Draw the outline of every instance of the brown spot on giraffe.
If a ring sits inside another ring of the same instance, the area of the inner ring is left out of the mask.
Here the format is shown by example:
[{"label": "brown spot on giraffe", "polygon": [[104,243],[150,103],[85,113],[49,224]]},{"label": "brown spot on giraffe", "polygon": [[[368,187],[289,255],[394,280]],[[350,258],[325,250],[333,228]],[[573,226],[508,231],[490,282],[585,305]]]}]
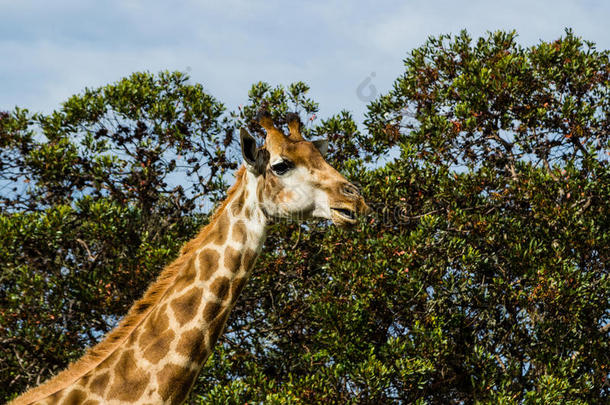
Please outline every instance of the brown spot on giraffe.
[{"label": "brown spot on giraffe", "polygon": [[84,391],[80,390],[73,390],[73,391],[69,393],[67,397],[63,400],[63,405],[81,405],[86,399],[86,394]]},{"label": "brown spot on giraffe", "polygon": [[213,321],[209,324],[208,333],[208,343],[210,347],[214,347],[213,346],[223,332],[228,316],[229,311],[224,311],[222,315],[218,317]]},{"label": "brown spot on giraffe", "polygon": [[201,277],[201,280],[206,281],[217,271],[219,264],[220,256],[218,252],[214,250],[210,249],[204,249],[199,255]]},{"label": "brown spot on giraffe", "polygon": [[169,401],[170,404],[180,404],[187,396],[194,381],[194,377],[198,374],[194,371],[175,364],[168,364],[157,374],[158,392],[164,401]]},{"label": "brown spot on giraffe", "polygon": [[150,362],[154,364],[158,363],[168,352],[170,348],[170,345],[174,338],[175,334],[171,329],[168,329],[159,336],[154,339],[144,351],[143,356]]},{"label": "brown spot on giraffe", "polygon": [[227,296],[230,287],[230,283],[229,278],[225,277],[219,277],[214,280],[210,286],[210,290],[213,294],[217,296],[220,301],[224,301]]},{"label": "brown spot on giraffe", "polygon": [[249,272],[254,265],[257,257],[257,254],[255,250],[251,249],[247,249],[243,255],[242,260],[242,265],[247,272]]},{"label": "brown spot on giraffe", "polygon": [[196,362],[200,361],[206,350],[205,343],[205,335],[202,329],[198,328],[194,328],[184,333],[183,332],[177,347],[177,353],[187,357],[189,361]]},{"label": "brown spot on giraffe", "polygon": [[190,257],[187,264],[178,274],[175,281],[172,291],[179,291],[183,290],[194,283],[197,273],[196,267],[197,261],[197,256],[194,252],[190,252]]},{"label": "brown spot on giraffe", "polygon": [[265,184],[264,193],[266,197],[274,201],[276,200],[277,193],[278,194],[281,190],[281,186],[277,180],[275,176],[273,176],[271,170],[268,170],[269,174],[269,178],[267,182]]},{"label": "brown spot on giraffe", "polygon": [[206,305],[203,312],[203,315],[206,322],[210,322],[217,317],[220,312],[222,308],[222,304],[221,304],[217,302],[210,302],[206,304]]},{"label": "brown spot on giraffe", "polygon": [[92,379],[88,388],[93,393],[97,395],[102,396],[109,382],[110,376],[108,371],[97,376]]},{"label": "brown spot on giraffe", "polygon": [[83,405],[100,405],[100,402],[96,400],[92,400],[90,399],[83,403]]},{"label": "brown spot on giraffe", "polygon": [[225,249],[224,256],[224,265],[226,269],[234,273],[238,271],[241,264],[241,256],[242,256],[240,251],[229,246]]},{"label": "brown spot on giraffe", "polygon": [[229,224],[230,226],[230,221],[228,216],[226,212],[223,212],[217,220],[218,222],[218,226],[214,242],[218,245],[223,245],[227,239],[230,229]]},{"label": "brown spot on giraffe", "polygon": [[183,325],[193,319],[195,316],[199,307],[202,297],[203,289],[195,287],[172,301],[171,302],[171,307],[178,322]]},{"label": "brown spot on giraffe", "polygon": [[231,286],[231,302],[234,303],[237,299],[239,295],[244,287],[247,281],[247,277],[239,277],[234,280]]},{"label": "brown spot on giraffe", "polygon": [[133,350],[127,350],[122,355],[119,361],[115,367],[110,389],[107,395],[108,399],[113,400],[113,399],[130,402],[136,401],[145,390],[150,375],[144,370],[139,368],[136,363]]},{"label": "brown spot on giraffe", "polygon": [[234,224],[232,231],[232,240],[240,244],[244,244],[246,242],[247,238],[247,229],[245,224],[244,221],[239,221]]},{"label": "brown spot on giraffe", "polygon": [[92,375],[88,374],[84,376],[78,381],[78,385],[84,387],[86,387]]}]

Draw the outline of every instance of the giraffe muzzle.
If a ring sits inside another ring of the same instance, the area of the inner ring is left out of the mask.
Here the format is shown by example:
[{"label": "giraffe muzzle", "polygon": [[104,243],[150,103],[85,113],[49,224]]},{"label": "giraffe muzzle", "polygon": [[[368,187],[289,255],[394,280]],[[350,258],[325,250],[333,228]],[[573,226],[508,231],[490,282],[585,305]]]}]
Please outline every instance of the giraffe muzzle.
[{"label": "giraffe muzzle", "polygon": [[368,214],[371,210],[365,202],[358,189],[350,183],[346,183],[341,188],[341,193],[344,198],[341,198],[342,202],[331,207],[331,213],[333,221],[336,225],[341,226],[353,225],[357,222],[359,216]]},{"label": "giraffe muzzle", "polygon": [[349,221],[354,221],[354,223],[357,219],[357,215],[356,212],[349,209],[343,208],[333,208],[334,211],[343,218],[348,220]]}]

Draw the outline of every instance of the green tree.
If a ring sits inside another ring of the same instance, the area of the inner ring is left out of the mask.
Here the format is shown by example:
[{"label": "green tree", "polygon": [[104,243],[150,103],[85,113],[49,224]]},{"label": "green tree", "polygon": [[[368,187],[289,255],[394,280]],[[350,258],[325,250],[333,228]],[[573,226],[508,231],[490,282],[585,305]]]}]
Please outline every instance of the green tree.
[{"label": "green tree", "polygon": [[[406,333],[398,339],[418,349],[403,357],[426,360],[434,367],[420,393],[405,390],[404,400],[426,399],[432,402],[454,401],[568,403],[598,403],[608,398],[610,284],[608,279],[610,210],[609,199],[610,68],[607,51],[598,52],[593,44],[582,40],[569,31],[559,40],[525,49],[517,45],[515,33],[496,32],[474,42],[465,34],[432,38],[405,61],[405,73],[397,80],[392,91],[370,105],[367,123],[371,135],[368,150],[397,147],[401,157],[384,168],[392,189],[406,187],[380,201],[405,218],[393,232],[405,236],[395,247],[405,253],[405,265],[414,279],[422,277],[414,286],[422,302],[393,320],[406,331],[424,330]],[[415,303],[404,301],[405,309]]]},{"label": "green tree", "polygon": [[[604,403],[608,398],[608,348],[610,293],[608,276],[609,210],[608,126],[609,76],[608,54],[568,32],[557,41],[523,49],[516,42],[516,33],[496,32],[473,42],[466,33],[430,39],[405,60],[405,70],[390,93],[370,104],[364,135],[339,115],[310,130],[317,135],[340,133],[342,142],[350,142],[358,151],[337,163],[350,179],[359,179],[366,197],[376,209],[376,217],[352,231],[306,225],[303,233],[291,224],[278,224],[271,234],[269,246],[233,315],[226,336],[203,373],[196,391],[202,403]],[[367,171],[362,162],[380,157],[391,162]]]},{"label": "green tree", "polygon": [[113,326],[165,264],[174,257],[183,242],[193,235],[204,219],[197,204],[203,192],[210,203],[223,193],[226,186],[222,176],[237,165],[227,158],[226,147],[232,144],[222,123],[223,105],[204,92],[201,85],[190,84],[184,74],[163,72],[158,75],[136,73],[116,83],[96,89],[88,89],[66,101],[60,109],[46,116],[18,109],[0,116],[0,258],[2,265],[0,292],[0,369],[2,384],[0,397],[5,398],[65,367]]}]

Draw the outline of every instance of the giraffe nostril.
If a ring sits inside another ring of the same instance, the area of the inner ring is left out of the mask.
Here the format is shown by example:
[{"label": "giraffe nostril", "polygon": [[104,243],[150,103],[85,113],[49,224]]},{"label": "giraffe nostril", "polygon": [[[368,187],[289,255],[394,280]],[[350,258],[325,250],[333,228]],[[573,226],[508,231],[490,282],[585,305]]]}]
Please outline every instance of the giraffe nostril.
[{"label": "giraffe nostril", "polygon": [[343,194],[344,194],[351,197],[355,197],[360,196],[359,190],[353,185],[348,183],[349,184],[345,184],[342,189]]}]

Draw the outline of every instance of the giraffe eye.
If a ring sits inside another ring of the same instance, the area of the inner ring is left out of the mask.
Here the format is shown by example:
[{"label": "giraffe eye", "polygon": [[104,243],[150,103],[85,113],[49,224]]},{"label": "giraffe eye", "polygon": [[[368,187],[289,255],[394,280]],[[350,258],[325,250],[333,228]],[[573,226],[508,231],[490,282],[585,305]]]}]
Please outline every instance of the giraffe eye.
[{"label": "giraffe eye", "polygon": [[271,167],[272,171],[277,175],[280,176],[286,173],[294,167],[294,164],[289,161],[285,160],[274,164]]}]

